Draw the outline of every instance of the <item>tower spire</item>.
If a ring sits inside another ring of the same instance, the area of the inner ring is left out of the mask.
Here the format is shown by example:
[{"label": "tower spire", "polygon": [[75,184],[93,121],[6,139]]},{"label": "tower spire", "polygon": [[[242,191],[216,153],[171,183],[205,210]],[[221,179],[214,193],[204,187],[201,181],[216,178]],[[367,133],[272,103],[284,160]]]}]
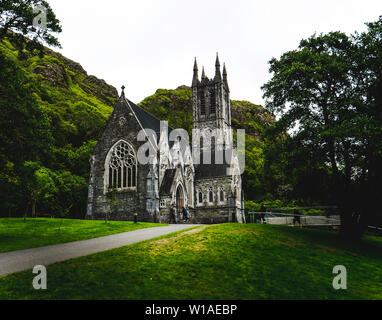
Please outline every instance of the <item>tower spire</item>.
[{"label": "tower spire", "polygon": [[217,52],[216,55],[215,70],[215,80],[221,80],[220,65],[218,54]]},{"label": "tower spire", "polygon": [[206,77],[204,69],[204,65],[202,68],[202,77],[201,75],[202,80],[206,78]]},{"label": "tower spire", "polygon": [[225,64],[224,62],[223,69],[223,81],[226,86],[227,90],[229,91],[227,76],[227,73]]},{"label": "tower spire", "polygon": [[195,56],[194,65],[194,70],[193,68],[194,72],[196,71],[197,73],[198,70],[196,57]]},{"label": "tower spire", "polygon": [[195,58],[193,71],[194,71],[193,77],[192,86],[196,86],[198,82],[198,70],[196,56]]}]

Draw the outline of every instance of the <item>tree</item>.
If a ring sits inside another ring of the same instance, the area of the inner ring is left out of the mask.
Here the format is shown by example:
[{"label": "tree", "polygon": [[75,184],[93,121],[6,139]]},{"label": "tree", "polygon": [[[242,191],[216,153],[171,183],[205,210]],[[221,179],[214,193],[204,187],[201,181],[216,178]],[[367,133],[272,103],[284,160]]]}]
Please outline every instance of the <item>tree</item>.
[{"label": "tree", "polygon": [[11,58],[5,55],[0,50],[0,164],[0,211],[13,209],[24,205],[23,195],[25,184],[21,183],[22,169],[25,161],[31,161],[40,162],[48,157],[53,141],[49,119],[46,113],[37,103],[21,70]]},{"label": "tree", "polygon": [[26,161],[24,164],[24,184],[26,188],[27,194],[28,204],[25,212],[24,219],[25,222],[29,205],[31,205],[31,216],[34,217],[36,216],[36,205],[40,199],[48,199],[53,197],[57,193],[57,189],[53,179],[53,172],[47,168],[41,167],[37,162]]},{"label": "tree", "polygon": [[357,74],[360,79],[361,89],[361,96],[362,102],[357,107],[355,120],[357,127],[359,146],[361,155],[359,162],[358,178],[360,182],[359,189],[363,199],[367,215],[367,220],[370,224],[377,225],[382,225],[382,213],[380,209],[379,199],[382,188],[382,15],[378,20],[370,23],[366,23],[368,30],[360,34],[355,34],[355,39],[358,48],[355,65]]},{"label": "tree", "polygon": [[[6,37],[11,37],[18,46],[19,52],[22,52],[25,46],[30,51],[37,48],[42,54],[43,50],[43,44],[45,44],[56,47],[61,47],[60,43],[53,33],[58,33],[62,31],[60,24],[49,4],[45,1],[41,0],[0,0],[0,42]],[[27,37],[31,40],[29,41],[24,37]]]},{"label": "tree", "polygon": [[[356,224],[354,217],[361,214],[360,201],[353,201],[358,199],[349,195],[354,194],[358,187],[357,174],[359,170],[359,165],[363,158],[363,127],[372,123],[364,117],[360,117],[360,109],[365,108],[364,95],[367,86],[360,70],[362,66],[360,62],[364,56],[359,54],[359,47],[354,39],[340,32],[333,32],[326,35],[313,36],[306,40],[302,40],[298,49],[284,54],[279,60],[273,58],[270,62],[270,70],[273,74],[272,79],[262,87],[267,106],[270,110],[279,114],[280,118],[277,127],[283,130],[289,129],[294,131],[291,135],[293,146],[292,152],[301,159],[305,157],[308,163],[313,164],[316,168],[330,173],[329,189],[342,210],[342,220],[346,230],[356,238],[362,234],[366,221],[362,219],[362,224],[357,217]],[[297,168],[302,168],[305,164],[299,164]],[[295,166],[299,163],[291,163]],[[310,163],[309,159],[315,160]]]},{"label": "tree", "polygon": [[55,212],[55,215],[63,217],[68,215],[72,211],[72,217],[83,218],[83,211],[86,207],[86,203],[88,187],[87,181],[84,177],[77,176],[66,170],[61,171],[53,171],[53,175],[52,177],[57,188],[55,200],[46,204],[46,209]]},{"label": "tree", "polygon": [[1,159],[0,163],[4,163],[4,168],[0,172],[0,201],[1,205],[4,209],[8,210],[8,216],[11,217],[13,209],[17,208],[18,203],[22,200],[22,194],[20,191],[20,179],[17,172],[15,170],[14,164],[6,159]]}]

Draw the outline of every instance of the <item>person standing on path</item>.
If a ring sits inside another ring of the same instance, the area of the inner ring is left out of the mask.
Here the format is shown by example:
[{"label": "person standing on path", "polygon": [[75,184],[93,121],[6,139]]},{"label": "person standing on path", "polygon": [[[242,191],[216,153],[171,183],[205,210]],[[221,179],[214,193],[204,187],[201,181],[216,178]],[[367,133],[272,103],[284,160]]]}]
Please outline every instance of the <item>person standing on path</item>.
[{"label": "person standing on path", "polygon": [[295,206],[293,209],[293,216],[294,214],[293,223],[293,227],[297,221],[298,222],[300,227],[302,227],[301,221],[300,218],[300,214],[298,210],[296,208]]},{"label": "person standing on path", "polygon": [[266,208],[263,202],[261,203],[260,214],[260,222],[264,224],[266,224],[265,217]]},{"label": "person standing on path", "polygon": [[184,205],[182,209],[183,219],[185,222],[189,220],[188,216],[188,212],[186,208],[185,209]]},{"label": "person standing on path", "polygon": [[174,205],[171,205],[170,210],[170,214],[169,212],[170,218],[169,216],[170,220],[170,224],[176,224],[175,211],[175,209]]}]

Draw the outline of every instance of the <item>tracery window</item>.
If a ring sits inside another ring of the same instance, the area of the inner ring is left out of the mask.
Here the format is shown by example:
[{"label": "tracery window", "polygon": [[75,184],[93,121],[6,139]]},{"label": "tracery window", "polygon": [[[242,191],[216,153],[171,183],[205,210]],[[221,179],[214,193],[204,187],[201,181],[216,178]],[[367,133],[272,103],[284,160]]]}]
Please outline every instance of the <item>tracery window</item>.
[{"label": "tracery window", "polygon": [[201,115],[205,115],[206,113],[206,108],[205,99],[204,90],[203,92],[202,90],[200,99],[201,103]]},{"label": "tracery window", "polygon": [[125,142],[122,141],[112,148],[109,163],[109,170],[108,183],[110,187],[114,187],[118,189],[129,189],[136,188],[137,164],[135,153],[131,146]]}]

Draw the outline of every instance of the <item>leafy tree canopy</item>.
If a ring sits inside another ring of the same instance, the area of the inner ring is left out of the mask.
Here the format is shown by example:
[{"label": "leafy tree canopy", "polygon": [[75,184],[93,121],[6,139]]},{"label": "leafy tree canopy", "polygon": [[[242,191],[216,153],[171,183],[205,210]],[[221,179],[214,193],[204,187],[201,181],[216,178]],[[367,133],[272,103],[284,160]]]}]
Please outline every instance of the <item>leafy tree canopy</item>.
[{"label": "leafy tree canopy", "polygon": [[[45,44],[56,47],[61,47],[60,43],[53,33],[60,33],[62,30],[60,22],[56,17],[48,2],[41,0],[0,0],[0,42],[6,37],[12,37],[17,45],[20,52],[25,48],[30,51],[37,48],[42,54],[43,50],[43,44]],[[29,38],[28,41],[25,37]]]},{"label": "leafy tree canopy", "polygon": [[[305,186],[321,182],[329,186],[328,194],[332,195],[331,199],[341,206],[344,214],[350,219],[355,216],[362,216],[361,222],[367,225],[377,214],[377,198],[374,190],[378,190],[381,183],[381,159],[382,150],[381,137],[382,123],[381,119],[382,101],[381,87],[382,63],[381,55],[382,17],[376,22],[367,24],[369,28],[368,32],[348,36],[341,32],[332,32],[327,34],[315,35],[301,41],[299,47],[295,50],[284,53],[279,59],[273,58],[270,62],[270,72],[274,75],[263,87],[267,108],[280,116],[273,134],[289,128],[291,135],[281,142],[279,152],[283,161],[283,169],[294,183],[295,190],[301,184]],[[268,152],[269,160],[274,158],[274,152]],[[317,194],[317,190],[310,191]]]}]

